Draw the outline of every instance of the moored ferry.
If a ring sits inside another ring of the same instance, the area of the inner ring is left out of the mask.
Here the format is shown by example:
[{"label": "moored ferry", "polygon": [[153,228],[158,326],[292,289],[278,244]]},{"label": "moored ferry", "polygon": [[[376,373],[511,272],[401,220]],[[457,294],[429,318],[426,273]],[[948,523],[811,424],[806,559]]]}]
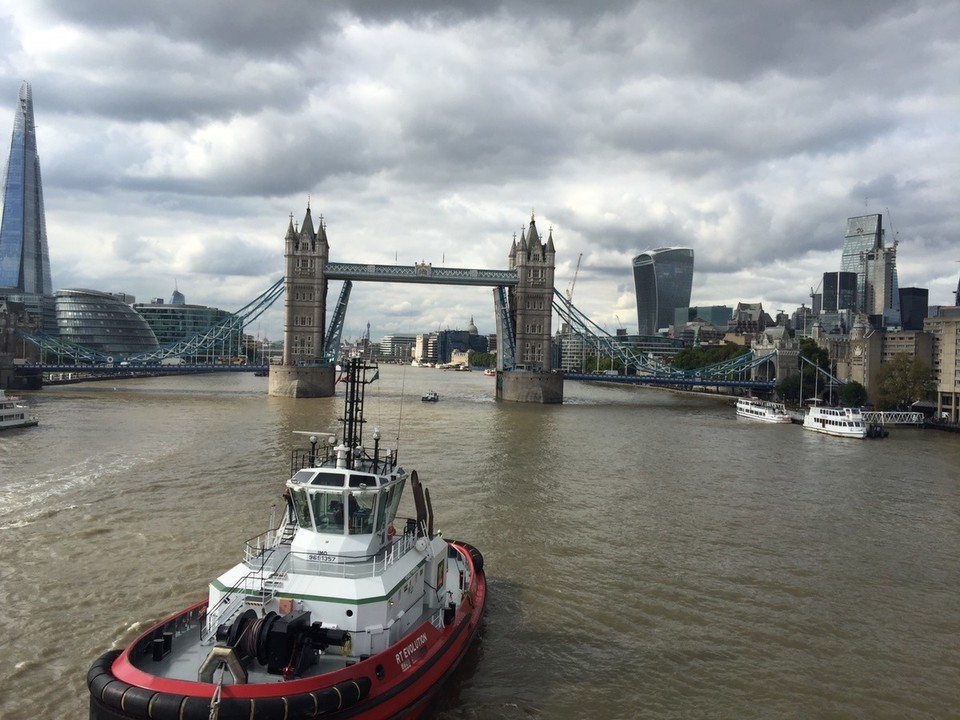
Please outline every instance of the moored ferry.
[{"label": "moored ferry", "polygon": [[737,416],[743,417],[766,422],[779,423],[790,423],[791,419],[784,404],[751,397],[742,397],[737,399],[736,410]]},{"label": "moored ferry", "polygon": [[[90,720],[304,720],[314,718],[385,720],[396,717],[416,718],[456,667],[478,633],[486,602],[486,583],[481,552],[467,543],[444,539],[435,529],[430,493],[420,484],[416,470],[408,474],[397,462],[397,451],[382,452],[375,429],[372,454],[362,443],[364,393],[369,366],[357,358],[348,363],[342,439],[310,433],[311,447],[293,452],[290,478],[286,483],[288,507],[280,524],[245,542],[243,560],[209,584],[208,597],[148,629],[123,650],[109,650],[94,663],[88,674]],[[398,502],[409,479],[417,517],[397,519]]]},{"label": "moored ferry", "polygon": [[8,396],[4,389],[0,389],[0,430],[36,426],[39,422],[38,418],[28,412],[28,408],[21,402],[20,398],[13,396]]},{"label": "moored ferry", "polygon": [[804,417],[803,428],[821,433],[839,437],[862,439],[867,436],[867,427],[860,408],[828,407],[813,405]]}]

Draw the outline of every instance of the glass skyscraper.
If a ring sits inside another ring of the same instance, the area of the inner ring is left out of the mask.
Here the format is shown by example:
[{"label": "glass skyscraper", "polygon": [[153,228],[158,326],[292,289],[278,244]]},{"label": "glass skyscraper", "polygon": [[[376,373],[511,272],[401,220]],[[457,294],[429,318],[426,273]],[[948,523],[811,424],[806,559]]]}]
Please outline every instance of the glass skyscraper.
[{"label": "glass skyscraper", "polygon": [[866,280],[867,274],[866,265],[868,255],[883,246],[882,215],[877,214],[848,218],[842,254],[841,271],[857,274],[855,310],[862,312],[866,311]]},{"label": "glass skyscraper", "polygon": [[656,335],[659,329],[669,327],[674,321],[674,309],[690,307],[694,261],[694,250],[687,248],[660,248],[643,252],[633,259],[633,268],[636,291],[639,335],[644,336]]},{"label": "glass skyscraper", "polygon": [[3,182],[3,209],[0,224],[0,297],[22,302],[47,332],[56,332],[56,325],[39,160],[37,149],[31,86],[24,82],[19,92],[8,159]]}]

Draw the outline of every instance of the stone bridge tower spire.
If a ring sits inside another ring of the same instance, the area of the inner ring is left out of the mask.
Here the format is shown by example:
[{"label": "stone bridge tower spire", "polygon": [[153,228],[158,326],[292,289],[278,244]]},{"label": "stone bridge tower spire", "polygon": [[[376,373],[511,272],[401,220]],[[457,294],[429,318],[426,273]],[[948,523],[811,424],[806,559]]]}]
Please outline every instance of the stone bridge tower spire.
[{"label": "stone bridge tower spire", "polygon": [[555,251],[551,228],[547,241],[542,243],[536,226],[535,217],[532,212],[529,226],[522,232],[519,242],[514,241],[509,256],[509,267],[517,271],[518,285],[511,289],[509,300],[511,319],[514,328],[518,369],[550,371],[552,363],[551,340],[552,303],[554,291]]},{"label": "stone bridge tower spire", "polygon": [[322,216],[315,230],[309,200],[301,227],[297,228],[291,215],[284,242],[285,274],[285,297],[284,348],[282,366],[271,366],[269,388],[270,395],[300,397],[325,397],[333,394],[334,372],[324,356],[327,281],[325,271],[329,256],[329,248]]},{"label": "stone bridge tower spire", "polygon": [[285,239],[285,319],[283,364],[288,365],[316,364],[323,361],[327,285],[324,272],[329,254],[329,248],[321,216],[319,230],[315,230],[309,200],[302,224],[298,232],[291,217]]},{"label": "stone bridge tower spire", "polygon": [[498,399],[531,403],[563,403],[563,374],[552,372],[552,308],[554,292],[555,253],[551,229],[546,242],[542,242],[536,226],[535,217],[532,212],[529,226],[524,229],[518,241],[514,238],[509,255],[509,268],[517,272],[517,285],[508,290],[508,303],[511,323],[513,328],[516,367],[498,372],[496,395]]}]

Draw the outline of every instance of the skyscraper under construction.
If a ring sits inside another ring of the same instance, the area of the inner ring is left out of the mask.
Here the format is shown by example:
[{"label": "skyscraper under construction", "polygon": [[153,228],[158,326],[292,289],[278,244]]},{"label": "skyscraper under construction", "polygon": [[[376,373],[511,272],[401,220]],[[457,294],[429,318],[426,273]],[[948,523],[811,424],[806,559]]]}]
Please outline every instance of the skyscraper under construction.
[{"label": "skyscraper under construction", "polygon": [[855,310],[868,316],[873,327],[880,329],[890,326],[900,326],[900,314],[898,276],[896,262],[897,241],[890,246],[884,247],[884,233],[881,214],[848,217],[841,263],[841,272],[856,273],[856,293]]},{"label": "skyscraper under construction", "polygon": [[3,180],[3,207],[0,225],[0,298],[23,303],[28,311],[45,331],[56,332],[56,324],[39,159],[37,147],[31,86],[24,82],[18,95],[9,154]]}]

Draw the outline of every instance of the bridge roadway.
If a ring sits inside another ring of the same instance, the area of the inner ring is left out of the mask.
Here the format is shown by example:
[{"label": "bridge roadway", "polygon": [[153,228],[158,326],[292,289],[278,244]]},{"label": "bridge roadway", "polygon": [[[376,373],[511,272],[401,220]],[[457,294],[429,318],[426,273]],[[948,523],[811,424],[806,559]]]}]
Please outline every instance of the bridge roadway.
[{"label": "bridge roadway", "polygon": [[158,363],[102,364],[37,364],[17,365],[18,372],[22,374],[31,374],[56,372],[69,373],[79,373],[109,376],[140,375],[164,375],[233,372],[267,372],[269,366],[253,364],[235,365],[208,363],[169,365]]},{"label": "bridge roadway", "polygon": [[[56,372],[67,373],[80,373],[105,376],[144,375],[167,375],[228,372],[268,372],[269,366],[253,364],[234,365],[210,363],[203,363],[172,365],[159,363],[101,364],[38,364],[17,365],[21,374],[31,374]],[[641,384],[682,388],[705,387],[722,387],[772,391],[774,383],[768,381],[750,380],[732,380],[723,378],[639,375],[608,375],[601,373],[576,373],[566,372],[563,377],[570,380],[611,382],[626,384]]]},{"label": "bridge roadway", "polygon": [[775,387],[773,382],[756,380],[732,380],[724,378],[712,378],[708,376],[698,377],[642,375],[606,375],[602,373],[574,373],[566,372],[563,377],[571,380],[611,382],[630,384],[641,384],[683,388],[706,387],[715,387],[740,388],[756,390],[771,390]]},{"label": "bridge roadway", "polygon": [[518,284],[517,270],[476,269],[441,267],[435,267],[427,263],[420,263],[409,266],[370,264],[328,262],[324,267],[324,274],[327,279],[340,280],[419,283],[484,286],[495,287],[503,286],[512,287]]}]

